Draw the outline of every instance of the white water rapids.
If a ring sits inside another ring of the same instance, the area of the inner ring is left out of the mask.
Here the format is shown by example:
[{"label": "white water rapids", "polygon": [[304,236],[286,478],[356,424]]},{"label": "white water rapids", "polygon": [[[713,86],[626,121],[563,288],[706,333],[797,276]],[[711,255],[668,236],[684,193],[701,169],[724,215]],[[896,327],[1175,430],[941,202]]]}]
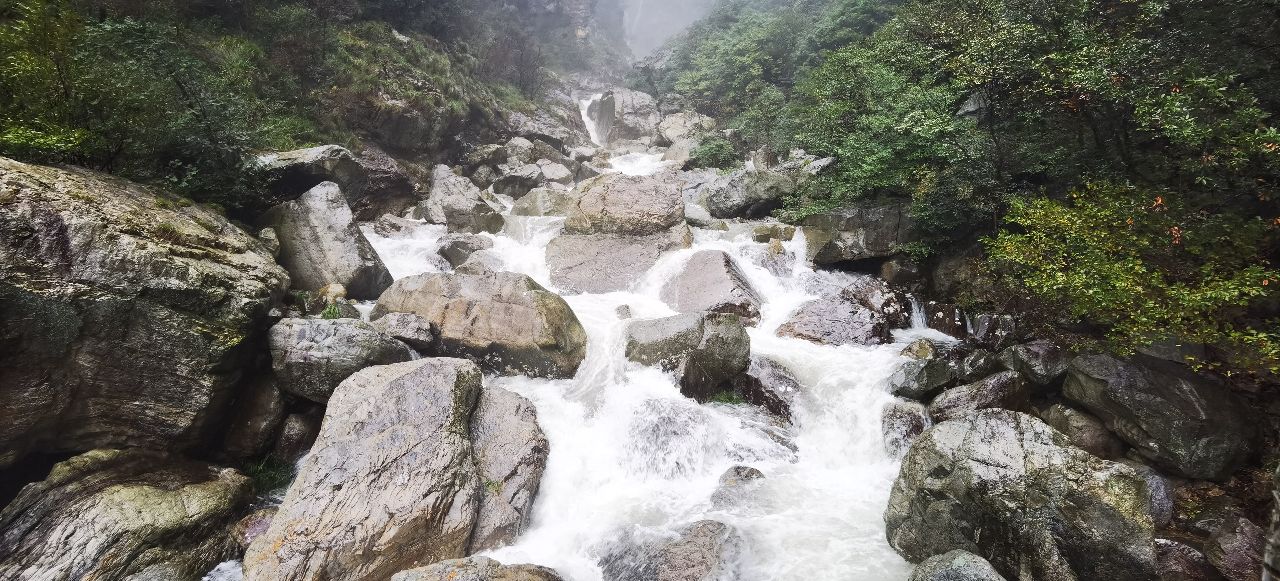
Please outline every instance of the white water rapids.
[{"label": "white water rapids", "polygon": [[[540,424],[551,445],[530,525],[514,545],[487,554],[507,564],[532,563],[550,566],[571,581],[601,580],[600,560],[620,538],[671,538],[685,525],[706,518],[736,526],[746,541],[738,556],[738,579],[800,581],[882,581],[907,579],[912,567],[887,546],[882,516],[899,463],[884,452],[880,411],[892,398],[887,387],[889,375],[906,360],[899,353],[906,342],[922,336],[946,340],[945,336],[921,327],[895,332],[895,343],[881,346],[824,346],[774,335],[776,330],[796,308],[822,290],[848,283],[851,275],[813,270],[805,259],[802,234],[784,245],[785,257],[770,257],[767,245],[719,231],[696,230],[693,248],[668,253],[627,292],[564,296],[590,335],[587,358],[573,380],[489,377],[485,380],[519,393],[535,403]],[[732,256],[763,299],[761,323],[749,331],[753,355],[773,358],[792,372],[803,388],[792,406],[795,425],[781,428],[750,404],[700,404],[681,395],[673,376],[627,361],[623,354],[625,322],[616,310],[626,304],[635,319],[675,314],[659,297],[659,289],[696,250],[721,249]],[[564,219],[508,216],[503,233],[491,236],[505,269],[526,274],[553,291],[545,256],[546,245],[557,234]],[[396,278],[449,268],[434,256],[443,227],[422,224],[405,236],[387,239],[366,228],[368,238]],[[737,464],[755,467],[767,476],[735,504],[717,509],[710,500],[721,474]],[[628,161],[632,171],[647,163],[650,173],[662,166],[656,155]],[[234,571],[215,578],[235,579]]]}]

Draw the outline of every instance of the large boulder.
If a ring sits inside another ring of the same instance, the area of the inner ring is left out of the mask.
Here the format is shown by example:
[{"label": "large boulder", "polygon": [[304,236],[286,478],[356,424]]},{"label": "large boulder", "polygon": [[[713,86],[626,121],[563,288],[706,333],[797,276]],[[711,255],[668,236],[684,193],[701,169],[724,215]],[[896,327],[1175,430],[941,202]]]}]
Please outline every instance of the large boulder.
[{"label": "large boulder", "polygon": [[610,173],[589,180],[576,187],[577,201],[565,222],[564,231],[569,234],[613,234],[646,235],[657,234],[668,230],[684,221],[684,207],[679,183],[667,175],[633,176],[617,173]]},{"label": "large boulder", "polygon": [[739,170],[731,174],[719,178],[700,191],[701,201],[714,218],[763,218],[782,207],[783,199],[787,196],[796,192],[800,184],[796,178],[783,173],[764,170],[755,171]]},{"label": "large boulder", "polygon": [[917,439],[905,456],[885,514],[887,538],[895,550],[914,563],[958,548],[985,557],[1005,578],[1062,580],[1123,579],[1153,581],[1157,579],[1153,524],[1149,514],[1146,481],[1127,466],[1099,459],[1070,445],[1065,437],[1033,417],[1010,410],[984,410],[934,426]]},{"label": "large boulder", "polygon": [[1195,479],[1225,479],[1247,458],[1253,447],[1255,425],[1246,406],[1225,386],[1210,381],[1178,364],[1141,356],[1126,361],[1108,355],[1087,355],[1072,359],[1063,394],[1101,418],[1109,428],[1134,448],[1139,454],[1175,474]]},{"label": "large boulder", "polygon": [[1209,563],[1217,569],[1227,581],[1253,581],[1258,579],[1266,543],[1264,530],[1244,517],[1238,517],[1224,522],[1211,536],[1205,547],[1205,555]]},{"label": "large boulder", "polygon": [[610,142],[620,139],[639,139],[655,137],[662,117],[654,97],[646,93],[624,88],[613,88],[612,93],[614,108],[614,119],[609,136]]},{"label": "large boulder", "polygon": [[285,417],[285,401],[273,378],[268,377],[252,382],[240,395],[232,406],[221,452],[231,458],[242,459],[256,456],[270,445]]},{"label": "large boulder", "polygon": [[357,162],[363,167],[368,176],[368,181],[361,195],[353,195],[353,191],[344,186],[343,191],[348,195],[348,199],[356,220],[361,222],[372,221],[384,215],[403,215],[418,202],[416,182],[397,161],[376,146],[367,145],[357,158]]},{"label": "large boulder", "polygon": [[515,216],[562,216],[567,217],[576,208],[576,193],[565,189],[549,188],[542,187],[533,189],[514,203],[510,213]]},{"label": "large boulder", "polygon": [[536,410],[531,402],[518,394],[493,386],[485,386],[471,421],[470,433],[476,463],[483,485],[477,519],[467,553],[472,554],[511,544],[528,524],[542,474],[545,468],[549,451],[548,442],[538,424]]},{"label": "large boulder", "polygon": [[375,299],[392,281],[391,275],[355,222],[346,200],[338,185],[332,182],[323,182],[296,199],[274,207],[263,216],[263,222],[277,233],[280,244],[279,262],[290,273],[293,289],[314,291],[333,283],[343,285],[351,299]]},{"label": "large boulder", "polygon": [[1101,458],[1108,459],[1117,459],[1123,455],[1125,446],[1097,417],[1062,404],[1054,404],[1038,414],[1043,421],[1069,438],[1072,444]]},{"label": "large boulder", "polygon": [[507,272],[477,271],[465,273],[433,273],[408,277],[398,281],[381,296],[370,317],[376,319],[394,311],[420,315],[439,330],[439,355],[471,358],[495,373],[571,378],[586,355],[586,332],[567,303],[559,296],[546,290],[526,275]]},{"label": "large boulder", "polygon": [[959,386],[946,390],[935,398],[928,406],[929,412],[934,421],[939,422],[960,417],[981,409],[996,408],[1024,411],[1029,408],[1029,391],[1027,382],[1018,372],[1005,371],[970,384]]},{"label": "large boulder", "polygon": [[348,149],[337,145],[325,145],[314,147],[268,154],[259,158],[258,162],[266,177],[268,185],[274,204],[294,199],[322,182],[333,182],[339,185],[342,191],[354,200],[363,194],[369,182],[369,172]]},{"label": "large boulder", "polygon": [[681,111],[664,116],[658,127],[658,134],[662,145],[671,145],[715,130],[716,126],[715,120],[699,113],[686,111]]},{"label": "large boulder", "polygon": [[750,340],[738,315],[722,313],[687,313],[659,319],[635,320],[628,324],[625,352],[627,359],[646,365],[656,366],[676,374],[683,394],[701,401],[707,401],[722,391],[732,387],[732,381],[749,367],[750,359]]},{"label": "large boulder", "polygon": [[32,452],[58,454],[102,447],[135,446],[182,450],[204,445],[237,392],[244,370],[253,364],[254,345],[265,330],[268,310],[288,286],[288,276],[263,244],[218,213],[160,191],[87,170],[28,165],[0,157],[0,297],[0,410],[0,469]]},{"label": "large boulder", "polygon": [[1036,386],[1047,386],[1063,376],[1067,371],[1070,355],[1064,350],[1048,341],[1042,340],[1008,347],[999,354],[1000,361],[1009,369],[1020,373]]},{"label": "large boulder", "polygon": [[956,378],[956,370],[952,363],[945,358],[940,346],[927,340],[923,339],[913,342],[901,353],[911,359],[897,369],[890,379],[890,390],[894,395],[920,401],[926,400],[940,390],[952,384]]},{"label": "large boulder", "polygon": [[857,278],[854,282],[832,294],[804,304],[777,330],[780,336],[801,338],[816,343],[835,345],[850,344],[874,345],[887,342],[891,339],[890,328],[902,324],[906,312],[896,294],[881,281],[870,276]]},{"label": "large boulder", "polygon": [[506,566],[490,558],[477,556],[460,559],[447,560],[424,567],[402,571],[392,576],[390,581],[562,581],[561,577],[552,569],[535,565],[522,565]]},{"label": "large boulder", "polygon": [[986,559],[963,550],[954,550],[930,557],[918,565],[908,581],[1006,581],[1003,577],[997,572]]},{"label": "large boulder", "polygon": [[227,531],[253,496],[250,479],[236,471],[146,451],[98,449],[56,464],[44,481],[26,486],[0,515],[0,579],[197,579],[222,560],[233,558],[238,549]]},{"label": "large boulder", "polygon": [[420,204],[415,212],[417,217],[431,223],[447,225],[449,232],[460,232],[473,233],[486,232],[495,233],[501,230],[504,224],[504,220],[499,209],[485,199],[483,192],[468,179],[454,173],[452,169],[444,165],[437,165],[432,172],[432,182],[427,199]]},{"label": "large boulder", "polygon": [[910,447],[911,443],[933,424],[931,418],[924,405],[914,401],[896,400],[887,404],[882,412],[881,419],[881,428],[886,452],[892,457],[901,457]]},{"label": "large boulder", "polygon": [[733,259],[726,252],[718,250],[704,250],[693,254],[678,273],[662,287],[661,299],[677,311],[682,313],[701,312],[734,313],[749,323],[759,320],[762,299]]},{"label": "large boulder", "polygon": [[605,293],[628,289],[653,266],[664,252],[689,247],[691,243],[691,232],[687,226],[680,225],[665,232],[643,236],[616,234],[586,234],[558,236],[548,244],[546,254],[552,284],[559,289],[571,292]]},{"label": "large boulder", "polygon": [[747,402],[760,407],[788,421],[792,420],[792,408],[800,393],[801,387],[799,383],[785,366],[771,359],[764,357],[752,357],[748,368],[745,372],[734,379],[734,388]]},{"label": "large boulder", "polygon": [[810,216],[801,222],[809,249],[810,260],[819,265],[829,265],[874,258],[887,258],[897,253],[902,245],[916,240],[914,224],[904,203],[887,205],[854,207]]},{"label": "large boulder", "polygon": [[269,338],[272,367],[281,390],[321,403],[326,402],[336,387],[349,376],[365,367],[408,361],[414,359],[414,354],[407,345],[379,331],[372,325],[358,319],[301,319],[291,318],[282,320],[270,329]]},{"label": "large boulder", "polygon": [[330,399],[320,435],[310,453],[305,456],[269,530],[253,541],[244,558],[245,580],[254,581],[388,578],[399,571],[465,555],[476,519],[482,483],[475,462],[467,428],[481,391],[482,371],[471,362],[457,359],[423,359],[415,361],[365,369],[345,380]]}]

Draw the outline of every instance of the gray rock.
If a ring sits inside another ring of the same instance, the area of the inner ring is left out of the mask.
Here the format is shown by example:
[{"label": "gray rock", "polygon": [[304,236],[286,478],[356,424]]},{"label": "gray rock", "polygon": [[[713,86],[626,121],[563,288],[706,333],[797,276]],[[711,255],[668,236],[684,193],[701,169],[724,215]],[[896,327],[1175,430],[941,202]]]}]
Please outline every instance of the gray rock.
[{"label": "gray rock", "polygon": [[714,218],[763,218],[780,208],[784,197],[796,192],[799,184],[795,178],[781,173],[762,170],[756,171],[738,170],[711,183],[702,190],[700,201]]},{"label": "gray rock", "polygon": [[565,222],[564,231],[568,234],[609,234],[650,235],[664,232],[684,221],[680,184],[667,175],[643,176],[630,176],[612,172],[581,183],[576,189],[576,205]]},{"label": "gray rock", "polygon": [[440,114],[428,116],[408,102],[382,94],[361,105],[362,109],[354,116],[356,121],[381,145],[391,150],[414,154],[437,150],[441,146],[446,131],[451,124],[463,122],[463,119],[454,118],[444,110],[436,111]]},{"label": "gray rock", "polygon": [[1095,416],[1061,404],[1054,404],[1039,414],[1043,421],[1068,437],[1072,444],[1100,458],[1115,460],[1124,455],[1125,445],[1108,430],[1102,421]]},{"label": "gray rock", "polygon": [[1070,446],[1065,437],[1031,416],[1006,410],[984,410],[934,426],[917,439],[905,457],[885,515],[888,542],[907,559],[917,562],[958,548],[985,557],[1005,578],[1080,581],[1096,579],[1126,579],[1152,581],[1158,578],[1154,545],[1154,528],[1147,512],[1148,501],[1145,481],[1127,466],[1102,460]]},{"label": "gray rock", "polygon": [[424,317],[439,333],[439,355],[470,357],[489,370],[503,374],[522,374],[541,377],[572,377],[586,355],[586,333],[576,316],[561,297],[543,288],[526,275],[506,272],[478,272],[474,273],[433,273],[409,277],[399,280],[381,296],[370,318],[377,319],[391,312],[411,313]]},{"label": "gray rock", "polygon": [[843,344],[880,344],[890,340],[890,328],[905,323],[907,312],[897,294],[882,281],[870,276],[863,276],[836,292],[805,304],[785,323],[779,328],[778,335],[796,337],[818,343],[838,345]]},{"label": "gray rock", "polygon": [[1166,539],[1156,539],[1156,544],[1158,564],[1161,581],[1218,581],[1222,578],[1199,550],[1177,541]]},{"label": "gray rock", "polygon": [[1176,500],[1173,487],[1169,480],[1153,468],[1141,462],[1126,458],[1119,461],[1129,466],[1139,475],[1143,477],[1147,484],[1149,500],[1148,513],[1152,516],[1153,525],[1160,529],[1168,527],[1172,522]]},{"label": "gray rock", "polygon": [[505,154],[505,160],[508,164],[515,165],[523,165],[532,163],[536,158],[534,154],[534,145],[532,141],[524,137],[518,136],[509,140],[501,149],[501,154]]},{"label": "gray rock", "polygon": [[617,87],[612,90],[612,95],[615,106],[615,118],[612,129],[609,134],[609,142],[620,139],[638,139],[656,136],[658,127],[662,118],[657,106],[657,102],[651,95],[638,91]]},{"label": "gray rock", "polygon": [[679,380],[682,394],[700,401],[706,401],[731,386],[734,379],[749,367],[750,340],[738,315],[719,313],[687,313],[659,319],[635,320],[628,323],[625,353],[629,360],[675,372]]},{"label": "gray rock", "polygon": [[894,255],[901,246],[917,239],[913,220],[904,204],[855,207],[811,216],[801,222],[809,248],[809,256],[816,265],[829,265],[872,258],[886,258]]},{"label": "gray rock", "polygon": [[547,247],[547,261],[550,269],[551,281],[557,288],[571,292],[605,293],[627,289],[637,281],[656,263],[663,252],[690,247],[691,234],[687,226],[681,225],[666,232],[645,236],[609,234],[562,235],[552,240]]},{"label": "gray rock", "polygon": [[[1264,560],[1264,581],[1268,575],[1273,579],[1280,579],[1280,475],[1273,475],[1272,500],[1272,521],[1268,532]],[[1275,472],[1280,473],[1280,466]]]},{"label": "gray rock", "polygon": [[942,389],[953,384],[956,378],[954,369],[950,363],[944,359],[932,357],[913,360],[907,362],[897,369],[890,379],[890,389],[893,394],[902,397],[919,401],[924,401]]},{"label": "gray rock", "polygon": [[0,579],[123,579],[136,574],[152,575],[162,569],[183,578],[196,579],[219,562],[233,557],[237,551],[233,539],[225,533],[252,496],[251,480],[236,471],[147,451],[98,449],[56,464],[44,481],[26,486],[0,515]]},{"label": "gray rock", "polygon": [[742,550],[743,540],[735,528],[717,521],[703,520],[695,523],[684,529],[678,539],[662,547],[657,556],[656,579],[660,581],[714,581],[722,579],[732,579],[737,577],[736,568],[738,556]]},{"label": "gray rock", "polygon": [[502,229],[504,222],[499,209],[485,199],[481,191],[469,180],[454,173],[452,169],[444,165],[437,165],[432,172],[432,182],[428,198],[420,204],[415,211],[416,217],[435,224],[446,224],[450,232],[478,233],[483,232],[496,233]]},{"label": "gray rock", "polygon": [[972,553],[961,550],[953,550],[942,554],[933,556],[920,563],[913,572],[909,581],[1005,581],[1003,577],[996,571],[986,559]]},{"label": "gray rock", "polygon": [[272,203],[279,203],[294,199],[323,182],[335,182],[353,201],[363,195],[369,182],[369,172],[348,149],[336,145],[325,145],[270,154],[260,158],[260,167],[265,173],[268,186],[272,196]]},{"label": "gray rock", "polygon": [[557,183],[564,185],[572,185],[575,180],[575,173],[562,164],[549,161],[550,160],[539,160],[538,164],[541,174],[541,179],[545,182]]},{"label": "gray rock", "polygon": [[263,243],[208,207],[186,204],[171,194],[84,169],[36,166],[0,158],[0,303],[0,410],[0,469],[32,453],[65,454],[103,447],[136,446],[180,451],[207,446],[215,437],[245,371],[257,355],[245,346],[259,342],[273,302],[285,293],[289,278]]},{"label": "gray rock", "polygon": [[683,167],[688,163],[692,156],[692,152],[699,146],[700,142],[698,139],[682,139],[672,144],[663,154],[662,161],[673,162],[674,167]]},{"label": "gray rock", "polygon": [[491,249],[494,245],[490,238],[474,234],[450,234],[440,239],[438,253],[448,262],[451,267],[457,267],[465,262],[477,251]]},{"label": "gray rock", "polygon": [[265,247],[272,257],[278,257],[280,250],[280,243],[278,235],[273,228],[268,227],[260,230],[257,236],[259,240]]},{"label": "gray rock", "polygon": [[420,316],[410,313],[389,313],[371,322],[372,327],[380,332],[404,343],[421,354],[433,354],[437,346],[438,332],[431,327],[431,322]]},{"label": "gray rock", "polygon": [[722,509],[730,507],[756,486],[759,480],[765,478],[764,474],[756,468],[745,466],[734,466],[726,471],[720,478],[718,487],[711,497],[713,507]]},{"label": "gray rock", "polygon": [[661,290],[661,299],[677,311],[682,313],[701,312],[735,313],[748,323],[758,322],[762,302],[757,291],[751,285],[742,271],[727,253],[717,250],[703,250],[692,255],[681,270]]},{"label": "gray rock", "polygon": [[973,383],[955,387],[945,391],[934,399],[928,406],[929,414],[936,423],[964,416],[981,409],[1000,408],[1017,411],[1026,411],[1029,407],[1029,389],[1026,381],[1017,372],[1005,371]]},{"label": "gray rock", "polygon": [[266,532],[278,511],[278,507],[272,506],[255,510],[238,521],[232,526],[230,534],[241,552],[247,549],[254,539]]},{"label": "gray rock", "polygon": [[482,494],[475,527],[467,550],[468,554],[495,549],[512,543],[529,523],[533,504],[549,453],[548,442],[538,424],[536,411],[532,403],[524,397],[494,386],[485,386],[471,421],[470,435],[474,449],[475,460],[482,483]]},{"label": "gray rock", "polygon": [[997,371],[1000,364],[998,358],[988,350],[982,349],[976,349],[961,360],[957,368],[957,376],[960,381],[970,382],[990,375]]},{"label": "gray rock", "polygon": [[552,569],[534,565],[524,565],[506,566],[488,557],[475,556],[461,559],[451,559],[423,567],[402,571],[392,576],[390,581],[562,581],[561,577]]},{"label": "gray rock", "polygon": [[346,194],[356,220],[363,222],[374,220],[383,215],[403,215],[417,203],[418,199],[415,182],[398,162],[376,146],[367,144],[356,160],[368,175],[367,185],[361,192],[343,184],[341,180],[329,179],[339,183]]},{"label": "gray rock", "polygon": [[980,314],[973,317],[971,326],[969,339],[974,343],[979,346],[998,351],[1003,349],[1016,341],[1019,335],[1017,323],[1013,316],[1007,315]]},{"label": "gray rock", "polygon": [[895,400],[886,406],[882,412],[881,421],[881,426],[886,452],[893,457],[901,457],[909,448],[912,442],[932,425],[932,421],[926,409],[922,404],[913,401]]},{"label": "gray rock", "polygon": [[1035,385],[1046,386],[1061,378],[1067,371],[1070,355],[1064,350],[1050,342],[1041,340],[1029,343],[1011,346],[1000,352],[999,359],[1008,369],[1019,372]]},{"label": "gray rock", "polygon": [[285,415],[284,399],[272,378],[261,378],[247,385],[232,408],[229,425],[223,443],[223,452],[230,458],[242,459],[256,456],[270,445]]},{"label": "gray rock", "polygon": [[698,113],[686,111],[681,111],[664,116],[658,126],[658,134],[660,138],[661,144],[671,145],[715,130],[716,124],[714,119]]},{"label": "gray rock", "polygon": [[516,216],[567,216],[574,210],[576,203],[576,194],[568,190],[539,187],[532,190],[515,202],[510,213]]},{"label": "gray rock", "polygon": [[299,467],[299,471],[268,531],[253,541],[244,558],[246,581],[329,579],[336,574],[352,579],[385,578],[410,567],[464,556],[475,522],[482,487],[468,434],[470,419],[481,390],[482,373],[472,362],[455,359],[426,359],[365,369],[348,378],[332,395],[319,438]]},{"label": "gray rock", "polygon": [[1140,356],[1128,361],[1105,355],[1087,355],[1073,359],[1064,388],[1065,396],[1099,416],[1113,432],[1136,449],[1139,454],[1178,475],[1201,479],[1224,479],[1247,458],[1253,448],[1254,424],[1244,404],[1225,386],[1210,381],[1177,364]]},{"label": "gray rock", "polygon": [[1210,564],[1219,571],[1227,581],[1256,581],[1262,568],[1262,556],[1265,549],[1266,538],[1262,529],[1247,519],[1243,518],[1236,518],[1226,522],[1216,530],[1205,545],[1205,556]]},{"label": "gray rock", "polygon": [[414,358],[413,352],[404,344],[380,332],[373,326],[357,319],[284,319],[270,329],[269,340],[273,370],[281,390],[321,403],[326,402],[335,388],[351,374],[370,366],[408,361]]},{"label": "gray rock", "polygon": [[763,357],[752,357],[747,371],[734,379],[734,388],[747,402],[765,409],[771,413],[788,421],[792,421],[792,407],[800,393],[800,384],[784,366],[774,360]]},{"label": "gray rock", "polygon": [[291,413],[283,420],[279,433],[271,453],[273,457],[286,462],[294,462],[300,458],[309,451],[319,433],[323,417],[323,409],[318,407],[303,413]]},{"label": "gray rock", "polygon": [[501,175],[493,181],[492,186],[495,193],[517,199],[521,198],[535,188],[543,185],[548,181],[543,174],[542,168],[532,163],[527,163],[500,171]]},{"label": "gray rock", "polygon": [[895,256],[881,264],[880,277],[890,284],[899,286],[912,285],[920,281],[922,277],[922,270],[916,262],[906,257],[900,256]]},{"label": "gray rock", "polygon": [[346,200],[338,185],[332,182],[323,182],[296,199],[274,207],[263,216],[263,221],[277,232],[280,240],[280,262],[290,274],[293,289],[316,290],[331,283],[343,284],[352,299],[374,299],[393,281],[390,274],[355,222]]}]

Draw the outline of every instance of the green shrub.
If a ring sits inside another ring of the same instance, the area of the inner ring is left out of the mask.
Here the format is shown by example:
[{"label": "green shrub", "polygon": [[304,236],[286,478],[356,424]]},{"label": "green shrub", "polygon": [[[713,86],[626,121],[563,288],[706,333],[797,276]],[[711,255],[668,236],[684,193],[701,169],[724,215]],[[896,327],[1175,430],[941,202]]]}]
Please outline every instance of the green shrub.
[{"label": "green shrub", "polygon": [[733,146],[728,140],[718,137],[711,137],[703,141],[690,152],[689,166],[697,168],[730,168],[739,162],[739,158]]}]

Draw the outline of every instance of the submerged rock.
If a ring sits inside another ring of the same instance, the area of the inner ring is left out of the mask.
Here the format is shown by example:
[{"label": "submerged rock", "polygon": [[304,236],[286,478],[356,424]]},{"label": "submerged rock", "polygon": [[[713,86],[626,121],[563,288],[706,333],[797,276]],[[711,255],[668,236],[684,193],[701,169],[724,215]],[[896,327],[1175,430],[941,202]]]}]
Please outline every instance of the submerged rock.
[{"label": "submerged rock", "polygon": [[715,581],[728,578],[736,578],[736,568],[738,556],[742,549],[743,539],[735,528],[717,521],[705,520],[696,522],[682,530],[678,539],[662,547],[657,553],[656,580],[661,581]]},{"label": "submerged rock", "polygon": [[972,553],[961,550],[954,550],[928,558],[917,566],[908,581],[1006,581],[1003,577],[996,571],[986,559]]},{"label": "submerged rock", "polygon": [[1105,355],[1086,355],[1073,359],[1064,388],[1065,396],[1102,418],[1109,428],[1146,458],[1178,475],[1201,479],[1224,479],[1247,458],[1253,447],[1254,424],[1244,404],[1225,386],[1211,382],[1180,365],[1141,356],[1128,361]]},{"label": "submerged rock", "polygon": [[236,471],[147,451],[98,449],[56,464],[44,481],[27,486],[0,514],[0,579],[61,579],[198,578],[218,563],[234,556],[238,548],[227,531],[253,493],[250,479]]},{"label": "submerged rock", "polygon": [[547,260],[552,284],[563,290],[573,292],[606,293],[630,288],[656,263],[663,252],[690,247],[691,233],[687,226],[681,225],[666,232],[644,236],[613,234],[562,235],[552,240],[547,247]]},{"label": "submerged rock", "polygon": [[214,211],[161,191],[88,170],[37,166],[0,158],[0,328],[4,346],[0,355],[0,469],[32,453],[78,452],[100,447],[131,445],[182,451],[206,444],[234,397],[244,369],[253,364],[252,346],[262,334],[272,302],[287,289],[288,277],[263,243]]},{"label": "submerged rock", "polygon": [[331,182],[323,182],[296,199],[272,208],[263,217],[264,223],[275,229],[280,241],[279,261],[290,274],[293,288],[314,291],[333,283],[343,285],[352,299],[375,299],[392,281],[391,275],[354,221],[352,213],[339,187]]},{"label": "submerged rock", "polygon": [[471,421],[470,433],[476,463],[483,486],[476,524],[467,550],[468,554],[495,549],[512,543],[528,524],[540,481],[547,462],[549,450],[548,442],[538,424],[535,408],[529,400],[515,393],[493,386],[485,386]]},{"label": "submerged rock", "polygon": [[736,314],[748,323],[755,323],[759,318],[762,301],[758,293],[748,281],[742,271],[727,253],[717,250],[703,250],[692,255],[678,274],[662,287],[661,299],[678,312],[686,313],[699,312],[715,312]]},{"label": "submerged rock", "polygon": [[353,373],[370,366],[408,361],[414,358],[414,354],[406,345],[379,331],[370,324],[357,319],[285,319],[270,329],[269,338],[273,369],[281,390],[318,402],[324,403],[339,384]]},{"label": "submerged rock", "polygon": [[721,475],[718,487],[711,497],[713,507],[720,508],[728,508],[743,497],[761,479],[766,477],[759,469],[747,466],[734,466]]},{"label": "submerged rock", "polygon": [[561,297],[544,289],[526,275],[507,272],[482,271],[469,273],[432,273],[400,279],[381,296],[371,316],[374,320],[393,312],[411,313],[421,316],[439,330],[439,355],[473,358],[487,369],[502,374],[520,374],[542,377],[572,377],[585,357],[587,336],[584,329],[568,305]]},{"label": "submerged rock", "polygon": [[692,313],[658,319],[634,320],[628,326],[625,352],[628,359],[646,365],[652,365],[676,373],[682,393],[700,401],[706,401],[731,386],[734,379],[749,367],[750,340],[738,315],[719,313],[698,314]]},{"label": "submerged rock", "polygon": [[472,362],[456,359],[426,359],[365,369],[345,380],[331,397],[322,430],[311,452],[305,457],[268,531],[253,541],[244,559],[246,581],[386,578],[405,569],[465,555],[481,500],[481,483],[468,433],[469,421],[481,391],[481,372]]},{"label": "submerged rock", "polygon": [[1071,446],[1067,438],[1031,416],[1006,410],[983,410],[934,426],[917,439],[905,456],[885,514],[887,537],[891,545],[908,560],[917,562],[958,548],[987,558],[997,571],[1009,578],[1066,580],[1119,579],[1150,581],[1157,579],[1153,523],[1147,512],[1148,496],[1145,480],[1126,465],[1104,461]]}]

